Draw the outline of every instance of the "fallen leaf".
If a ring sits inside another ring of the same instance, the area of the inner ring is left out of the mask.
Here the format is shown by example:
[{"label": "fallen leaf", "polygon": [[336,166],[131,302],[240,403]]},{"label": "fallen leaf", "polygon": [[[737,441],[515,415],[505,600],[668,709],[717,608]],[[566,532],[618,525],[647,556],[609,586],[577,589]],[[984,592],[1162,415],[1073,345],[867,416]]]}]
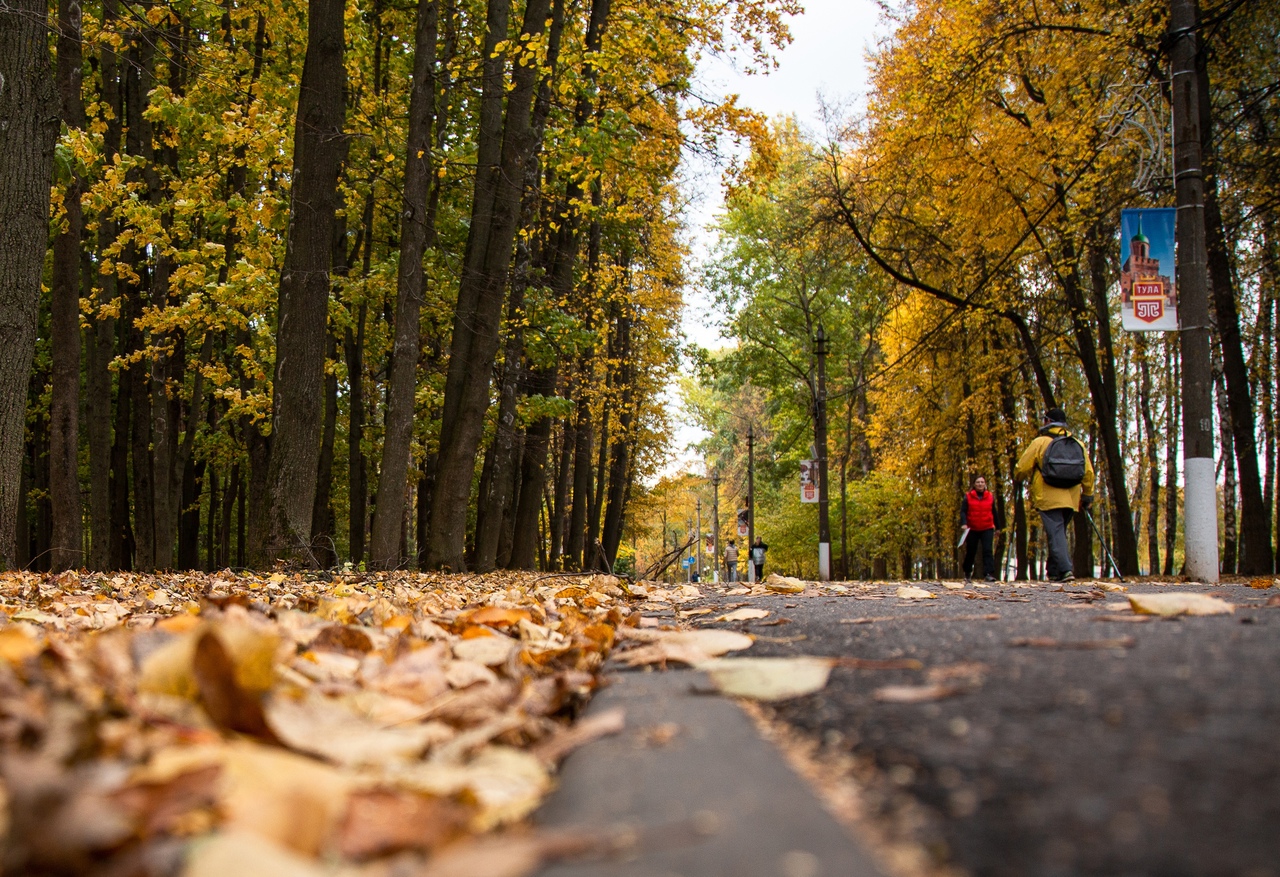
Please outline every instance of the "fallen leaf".
[{"label": "fallen leaf", "polygon": [[987,664],[975,661],[968,661],[945,665],[941,665],[929,668],[926,674],[928,681],[932,683],[938,683],[958,679],[963,680],[972,685],[979,684],[989,669]]},{"label": "fallen leaf", "polygon": [[327,650],[360,654],[369,652],[374,647],[367,633],[349,625],[335,624],[323,628],[309,646],[314,650]]},{"label": "fallen leaf", "polygon": [[454,656],[460,660],[473,661],[489,666],[503,665],[519,648],[519,643],[509,637],[497,635],[490,635],[461,640],[453,645]]},{"label": "fallen leaf", "polygon": [[621,732],[625,726],[625,710],[617,707],[587,717],[541,742],[532,749],[533,754],[549,764],[556,764],[572,751],[601,737]]},{"label": "fallen leaf", "polygon": [[901,586],[896,590],[896,595],[899,599],[908,600],[936,599],[938,595],[926,589],[914,586]]},{"label": "fallen leaf", "polygon": [[1169,617],[1184,615],[1206,615],[1229,614],[1234,612],[1236,606],[1221,599],[1200,594],[1188,593],[1166,593],[1162,594],[1152,594],[1130,595],[1128,599],[1134,612]]},{"label": "fallen leaf", "polygon": [[386,789],[373,789],[352,794],[348,800],[346,812],[338,829],[337,848],[343,856],[359,860],[409,850],[432,850],[461,832],[471,815],[469,809],[451,800],[417,793]]},{"label": "fallen leaf", "polygon": [[825,687],[835,660],[828,658],[809,656],[792,657],[723,658],[699,664],[696,669],[705,671],[719,691],[727,695],[765,701],[777,701],[813,693]]},{"label": "fallen leaf", "polygon": [[0,658],[12,664],[18,664],[40,653],[44,648],[43,641],[20,626],[7,626],[0,629]]},{"label": "fallen leaf", "polygon": [[873,695],[878,702],[910,704],[930,702],[948,698],[964,693],[969,689],[960,686],[940,684],[928,684],[924,685],[896,685],[877,688]]},{"label": "fallen leaf", "polygon": [[441,743],[453,737],[453,733],[442,726],[430,724],[403,724],[392,727],[383,726],[362,716],[342,699],[310,692],[297,698],[284,694],[274,694],[265,705],[265,720],[278,739],[292,749],[325,758],[338,765],[377,765],[391,761],[418,758],[434,743]]},{"label": "fallen leaf", "polygon": [[1258,577],[1250,580],[1249,585],[1250,588],[1263,590],[1264,589],[1268,589],[1274,586],[1277,580],[1270,578]]},{"label": "fallen leaf", "polygon": [[619,654],[619,660],[631,666],[672,661],[694,665],[729,652],[749,648],[753,642],[750,636],[733,631],[709,628],[690,631],[643,631],[649,641],[647,645]]},{"label": "fallen leaf", "polygon": [[741,608],[720,616],[715,620],[721,622],[732,622],[752,620],[765,618],[771,614],[768,610],[757,608]]},{"label": "fallen leaf", "polygon": [[943,587],[952,590],[962,590],[965,588],[965,584],[961,582],[942,581]]},{"label": "fallen leaf", "polygon": [[192,672],[201,702],[209,716],[218,726],[227,730],[245,733],[269,742],[278,742],[275,735],[266,723],[259,697],[256,693],[246,690],[237,680],[235,667],[219,636],[211,631],[204,631],[197,639],[192,657]]},{"label": "fallen leaf", "polygon": [[237,877],[326,877],[327,871],[319,865],[258,835],[243,831],[234,831],[218,834],[194,844],[187,857],[182,877],[226,877],[231,874]]},{"label": "fallen leaf", "polygon": [[1135,638],[1130,636],[1116,638],[1069,641],[1060,640],[1049,637],[1022,637],[1010,639],[1008,643],[1009,647],[1019,647],[1049,649],[1064,649],[1085,650],[1133,648],[1136,643]]},{"label": "fallen leaf", "polygon": [[591,835],[549,834],[520,837],[488,838],[476,841],[468,841],[451,846],[432,857],[425,867],[415,872],[417,877],[520,877],[531,874],[540,866],[548,862],[584,854],[598,847],[601,843]]},{"label": "fallen leaf", "polygon": [[792,594],[802,593],[805,589],[807,583],[796,578],[784,576],[772,572],[765,580],[764,585],[767,590],[777,593]]}]

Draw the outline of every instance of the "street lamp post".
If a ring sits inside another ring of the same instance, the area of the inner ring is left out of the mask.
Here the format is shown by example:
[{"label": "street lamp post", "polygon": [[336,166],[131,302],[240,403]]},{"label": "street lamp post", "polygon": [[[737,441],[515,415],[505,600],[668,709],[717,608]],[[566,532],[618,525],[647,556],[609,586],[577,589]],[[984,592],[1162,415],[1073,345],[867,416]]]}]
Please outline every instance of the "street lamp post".
[{"label": "street lamp post", "polygon": [[819,324],[815,339],[815,350],[817,358],[817,385],[815,403],[815,441],[819,474],[819,581],[830,581],[830,536],[828,486],[827,427],[826,409],[825,360],[828,353],[827,338],[823,326]]}]

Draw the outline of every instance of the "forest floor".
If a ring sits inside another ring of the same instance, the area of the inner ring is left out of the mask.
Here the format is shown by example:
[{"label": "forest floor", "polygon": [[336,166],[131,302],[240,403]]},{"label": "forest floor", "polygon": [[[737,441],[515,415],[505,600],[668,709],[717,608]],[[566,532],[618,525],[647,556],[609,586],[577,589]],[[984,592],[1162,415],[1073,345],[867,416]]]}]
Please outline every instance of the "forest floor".
[{"label": "forest floor", "polygon": [[1167,581],[966,584],[954,582],[814,584],[777,576],[755,586],[633,584],[611,576],[249,573],[208,574],[0,574],[0,856],[8,873],[236,877],[520,877],[543,867],[544,877],[761,877],[1135,874],[1280,875],[1280,750],[1274,744],[1280,717],[1280,595],[1272,578],[1207,586]]},{"label": "forest floor", "polygon": [[[1274,744],[1280,721],[1280,597],[1271,578],[1207,586],[1166,581],[974,584],[939,582],[816,585],[773,576],[765,586],[703,586],[708,596],[671,607],[649,604],[640,628],[666,636],[614,654],[652,667],[655,644],[667,643],[668,663],[689,659],[709,670],[711,679],[686,671],[669,674],[668,698],[714,686],[746,697],[745,709],[885,873],[896,875],[1230,874],[1257,877],[1280,874],[1280,748]],[[852,874],[855,869],[828,865],[836,843],[828,837],[796,852],[794,830],[784,830],[771,855],[760,852],[772,821],[784,828],[794,796],[777,791],[777,806],[753,828],[756,867],[728,868],[724,874]],[[651,858],[586,869],[556,866],[547,875],[714,874],[691,852],[665,848]],[[674,787],[695,790],[718,783],[717,774],[741,772],[735,753],[689,761],[675,751],[669,756],[689,774]],[[749,635],[750,647],[706,639],[711,653],[732,647],[734,658],[714,660],[684,654],[701,636]],[[599,740],[568,760],[564,793],[586,794],[571,783],[575,772],[617,743]],[[554,796],[549,810],[552,824],[576,808]],[[753,660],[751,679],[724,674],[731,660],[742,670]],[[691,728],[705,721],[678,705]]]}]

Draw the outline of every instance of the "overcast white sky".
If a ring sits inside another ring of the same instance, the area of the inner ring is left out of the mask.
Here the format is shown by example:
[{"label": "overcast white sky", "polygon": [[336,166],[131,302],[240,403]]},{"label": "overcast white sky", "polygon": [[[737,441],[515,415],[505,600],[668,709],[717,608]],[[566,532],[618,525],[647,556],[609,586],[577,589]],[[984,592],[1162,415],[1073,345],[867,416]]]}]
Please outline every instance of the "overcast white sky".
[{"label": "overcast white sky", "polygon": [[[700,91],[707,94],[740,94],[740,103],[772,116],[794,114],[802,126],[818,133],[822,128],[819,112],[819,95],[828,103],[861,103],[866,89],[866,56],[882,29],[879,9],[873,0],[804,0],[805,13],[789,20],[793,42],[778,55],[778,68],[765,75],[746,76],[724,59],[708,59],[699,70]],[[687,162],[685,192],[689,205],[687,219],[694,260],[689,273],[691,281],[695,278],[698,262],[714,242],[714,232],[709,228],[722,208],[719,169],[702,162]],[[693,343],[712,348],[722,345],[719,329],[700,290],[693,282],[685,292],[686,309],[684,321],[685,336]],[[678,391],[673,387],[671,405],[678,426],[672,450],[676,453],[668,472],[688,471],[693,458],[686,446],[702,437],[701,432],[680,422]]]}]

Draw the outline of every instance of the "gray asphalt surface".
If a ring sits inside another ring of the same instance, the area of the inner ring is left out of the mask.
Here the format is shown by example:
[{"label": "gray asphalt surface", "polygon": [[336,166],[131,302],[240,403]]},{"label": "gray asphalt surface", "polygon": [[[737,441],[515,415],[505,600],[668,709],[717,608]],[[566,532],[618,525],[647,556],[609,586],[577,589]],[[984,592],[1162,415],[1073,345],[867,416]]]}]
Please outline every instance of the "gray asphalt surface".
[{"label": "gray asphalt surface", "polygon": [[[761,634],[750,655],[821,655],[877,660],[915,658],[921,669],[836,668],[826,690],[775,705],[778,718],[832,747],[871,757],[891,784],[918,801],[930,818],[921,838],[937,858],[975,875],[1280,875],[1280,606],[1266,605],[1279,590],[1255,590],[1243,585],[1201,586],[1130,583],[1129,593],[1193,592],[1217,595],[1236,605],[1233,615],[1130,621],[1132,613],[1115,611],[1127,594],[1097,591],[1091,584],[1001,586],[957,592],[935,583],[918,583],[939,598],[909,603],[893,597],[896,585],[832,596],[713,597],[696,606],[748,605],[772,610],[770,618],[744,623],[699,623]],[[958,691],[950,697],[918,703],[882,702],[875,694],[883,686],[931,684]]]}]

